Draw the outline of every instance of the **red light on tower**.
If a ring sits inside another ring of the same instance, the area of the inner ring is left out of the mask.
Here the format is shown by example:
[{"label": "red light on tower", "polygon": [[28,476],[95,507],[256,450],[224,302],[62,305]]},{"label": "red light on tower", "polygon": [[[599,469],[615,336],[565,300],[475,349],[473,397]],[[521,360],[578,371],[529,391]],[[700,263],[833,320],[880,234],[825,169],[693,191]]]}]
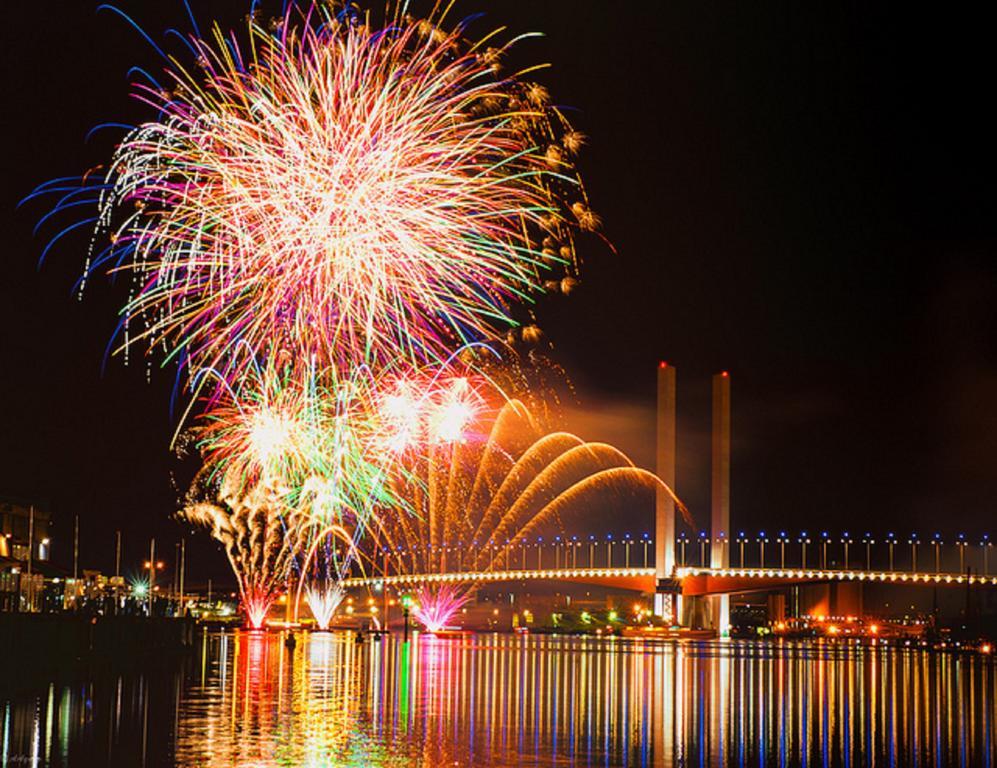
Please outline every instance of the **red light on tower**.
[{"label": "red light on tower", "polygon": [[729,373],[727,371],[723,371],[721,374],[722,377],[727,378],[729,377]]},{"label": "red light on tower", "polygon": [[659,367],[660,369],[664,369],[668,367],[668,363],[664,361],[660,361],[659,363]]}]

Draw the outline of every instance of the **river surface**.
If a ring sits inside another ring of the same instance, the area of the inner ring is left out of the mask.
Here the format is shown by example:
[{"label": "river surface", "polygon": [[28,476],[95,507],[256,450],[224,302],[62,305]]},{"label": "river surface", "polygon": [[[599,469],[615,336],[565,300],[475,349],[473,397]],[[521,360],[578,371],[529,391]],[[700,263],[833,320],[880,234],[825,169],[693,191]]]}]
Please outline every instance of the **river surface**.
[{"label": "river surface", "polygon": [[398,639],[358,644],[348,634],[305,634],[291,653],[277,635],[253,633],[204,634],[195,657],[182,664],[161,664],[143,673],[102,674],[69,682],[45,681],[13,691],[0,683],[0,768],[31,766],[82,768],[158,766],[258,768],[273,766],[550,766],[554,765],[769,766],[992,766],[995,760],[995,665],[990,658],[828,643],[666,642],[484,634],[454,638],[419,636],[407,645]]}]

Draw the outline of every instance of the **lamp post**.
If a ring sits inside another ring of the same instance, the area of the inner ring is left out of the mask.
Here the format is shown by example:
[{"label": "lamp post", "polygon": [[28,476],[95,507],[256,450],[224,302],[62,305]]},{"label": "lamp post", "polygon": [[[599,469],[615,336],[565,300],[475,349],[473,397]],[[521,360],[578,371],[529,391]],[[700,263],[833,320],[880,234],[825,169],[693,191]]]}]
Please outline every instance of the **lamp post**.
[{"label": "lamp post", "polygon": [[745,545],[747,541],[747,537],[742,530],[738,535],[736,540],[739,545],[739,561],[740,559],[739,567],[744,568],[744,563]]},{"label": "lamp post", "polygon": [[164,569],[164,562],[155,560],[155,538],[150,539],[150,559],[145,563],[145,567],[149,572],[149,580],[147,594],[147,614],[151,619],[153,615],[153,595],[155,587],[156,571]]},{"label": "lamp post", "polygon": [[589,567],[590,569],[594,568],[595,540],[595,536],[590,534],[589,539]]},{"label": "lamp post", "polygon": [[889,569],[891,572],[895,571],[894,556],[894,549],[896,542],[896,536],[893,532],[887,533],[887,538],[889,558]]},{"label": "lamp post", "polygon": [[[27,555],[27,612],[33,612],[34,604],[34,591],[33,586],[34,582],[32,570],[34,543],[34,509],[32,504],[29,508],[29,525]],[[76,586],[74,581],[74,591]]]},{"label": "lamp post", "polygon": [[702,530],[699,534],[700,554],[700,563],[701,567],[709,567],[706,558],[706,547],[710,540]]},{"label": "lamp post", "polygon": [[648,567],[648,554],[649,550],[650,538],[648,533],[644,533],[642,537],[643,549],[643,567],[646,568]]},{"label": "lamp post", "polygon": [[821,535],[822,543],[822,547],[821,570],[827,570],[827,549],[830,537],[827,531],[822,531]]},{"label": "lamp post", "polygon": [[801,566],[804,571],[807,566],[807,547],[811,542],[809,535],[805,530],[798,540],[801,546]]},{"label": "lamp post", "polygon": [[607,568],[612,568],[612,556],[613,538],[612,534],[607,534]]},{"label": "lamp post", "polygon": [[688,541],[688,538],[685,532],[681,532],[679,536],[680,558],[680,565],[684,567],[686,564],[686,549]]},{"label": "lamp post", "polygon": [[403,642],[407,643],[409,639],[409,616],[410,610],[413,605],[413,598],[409,595],[406,594],[401,597],[401,601],[403,616]]},{"label": "lamp post", "polygon": [[984,534],[980,544],[982,549],[983,559],[983,575],[985,576],[989,575],[989,550],[993,545],[988,534]]},{"label": "lamp post", "polygon": [[871,546],[876,543],[869,532],[866,532],[863,537],[863,543],[866,548],[866,570],[871,572]]},{"label": "lamp post", "polygon": [[842,537],[844,560],[844,570],[848,570],[850,566],[849,550],[852,540],[849,532],[845,532]]},{"label": "lamp post", "polygon": [[958,534],[956,543],[959,550],[959,563],[960,561],[959,572],[962,573],[965,571],[965,548],[967,544],[965,534]]},{"label": "lamp post", "polygon": [[721,558],[720,563],[729,566],[728,550],[728,543],[729,545],[727,534],[725,531],[720,531],[717,537],[717,540],[720,545],[720,554]]},{"label": "lamp post", "polygon": [[186,556],[185,539],[182,538],[180,544],[179,583],[179,596],[181,608],[181,616],[186,616],[185,599]]},{"label": "lamp post", "polygon": [[940,533],[936,533],[933,538],[933,543],[935,555],[935,573],[940,573],[940,548],[943,543]]},{"label": "lamp post", "polygon": [[916,573],[917,567],[917,548],[920,542],[917,533],[912,533],[909,539],[909,544],[911,545],[912,559],[911,569],[912,573]]},{"label": "lamp post", "polygon": [[760,548],[760,563],[761,569],[765,569],[765,546],[768,540],[766,534],[763,530],[758,537],[758,541]]},{"label": "lamp post", "polygon": [[780,546],[780,569],[785,571],[785,547],[788,542],[788,539],[785,531],[780,531],[776,541]]},{"label": "lamp post", "polygon": [[631,536],[628,532],[624,537],[625,555],[625,568],[630,568],[630,550],[632,542],[631,540]]}]

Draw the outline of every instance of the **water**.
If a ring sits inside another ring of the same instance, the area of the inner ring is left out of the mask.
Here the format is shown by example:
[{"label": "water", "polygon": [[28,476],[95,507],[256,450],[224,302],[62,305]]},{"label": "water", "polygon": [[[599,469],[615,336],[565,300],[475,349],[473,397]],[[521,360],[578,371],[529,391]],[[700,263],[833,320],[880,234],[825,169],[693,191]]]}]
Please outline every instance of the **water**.
[{"label": "water", "polygon": [[292,654],[275,634],[206,634],[196,656],[183,665],[162,664],[144,674],[104,675],[73,683],[51,681],[13,694],[0,684],[0,766],[66,766],[70,768],[158,766],[209,767],[327,766],[776,765],[992,766],[995,759],[995,666],[991,658],[823,643],[766,645],[747,642],[669,643],[534,636],[485,635],[438,639],[424,635],[408,645],[392,640],[357,645],[348,634],[303,636]]}]

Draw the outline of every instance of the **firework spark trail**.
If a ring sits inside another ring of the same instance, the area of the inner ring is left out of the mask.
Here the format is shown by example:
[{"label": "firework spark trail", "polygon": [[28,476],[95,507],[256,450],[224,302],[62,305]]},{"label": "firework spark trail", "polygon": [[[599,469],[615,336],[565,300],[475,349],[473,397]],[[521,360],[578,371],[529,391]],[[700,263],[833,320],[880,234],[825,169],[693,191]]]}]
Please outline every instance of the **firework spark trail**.
[{"label": "firework spark trail", "polygon": [[[384,568],[393,567],[400,573],[431,574],[455,571],[488,571],[500,566],[530,533],[543,524],[559,522],[561,513],[575,506],[642,489],[661,489],[673,499],[688,522],[688,509],[654,473],[635,467],[623,453],[608,444],[587,442],[567,432],[545,432],[519,400],[508,400],[496,412],[479,414],[474,425],[466,431],[475,438],[435,446],[427,455],[403,457],[408,472],[396,479],[393,495],[410,501],[412,515],[382,515],[371,520],[371,544],[392,552],[392,561],[385,560]],[[475,585],[428,585],[420,589],[418,600],[422,614],[416,616],[435,632],[449,623],[456,611],[470,599]]]},{"label": "firework spark trail", "polygon": [[[135,95],[156,110],[158,117],[129,132],[119,144],[105,178],[92,186],[99,196],[98,233],[109,232],[111,245],[88,260],[86,274],[107,268],[132,275],[132,288],[123,312],[123,346],[159,346],[194,370],[210,367],[234,379],[246,363],[234,350],[244,342],[261,358],[282,350],[301,362],[317,357],[348,372],[359,365],[435,364],[468,340],[492,339],[517,323],[514,308],[542,289],[569,292],[576,280],[555,274],[574,271],[576,233],[598,226],[571,160],[584,140],[551,104],[547,91],[521,74],[496,75],[506,48],[467,38],[462,25],[444,30],[445,12],[420,20],[391,10],[381,30],[349,16],[337,18],[325,4],[293,3],[275,32],[251,20],[242,44],[216,27],[213,36],[190,38],[196,69],[172,57],[166,71],[170,88],[136,82]],[[57,212],[83,201],[62,179],[40,190],[60,195]]]},{"label": "firework spark trail", "polygon": [[302,545],[302,522],[296,513],[281,509],[278,501],[261,486],[243,493],[241,482],[223,483],[214,502],[192,500],[179,513],[181,517],[194,524],[209,528],[212,536],[222,544],[238,582],[243,609],[251,626],[257,629],[262,626],[279,590],[287,580],[295,554]]}]

